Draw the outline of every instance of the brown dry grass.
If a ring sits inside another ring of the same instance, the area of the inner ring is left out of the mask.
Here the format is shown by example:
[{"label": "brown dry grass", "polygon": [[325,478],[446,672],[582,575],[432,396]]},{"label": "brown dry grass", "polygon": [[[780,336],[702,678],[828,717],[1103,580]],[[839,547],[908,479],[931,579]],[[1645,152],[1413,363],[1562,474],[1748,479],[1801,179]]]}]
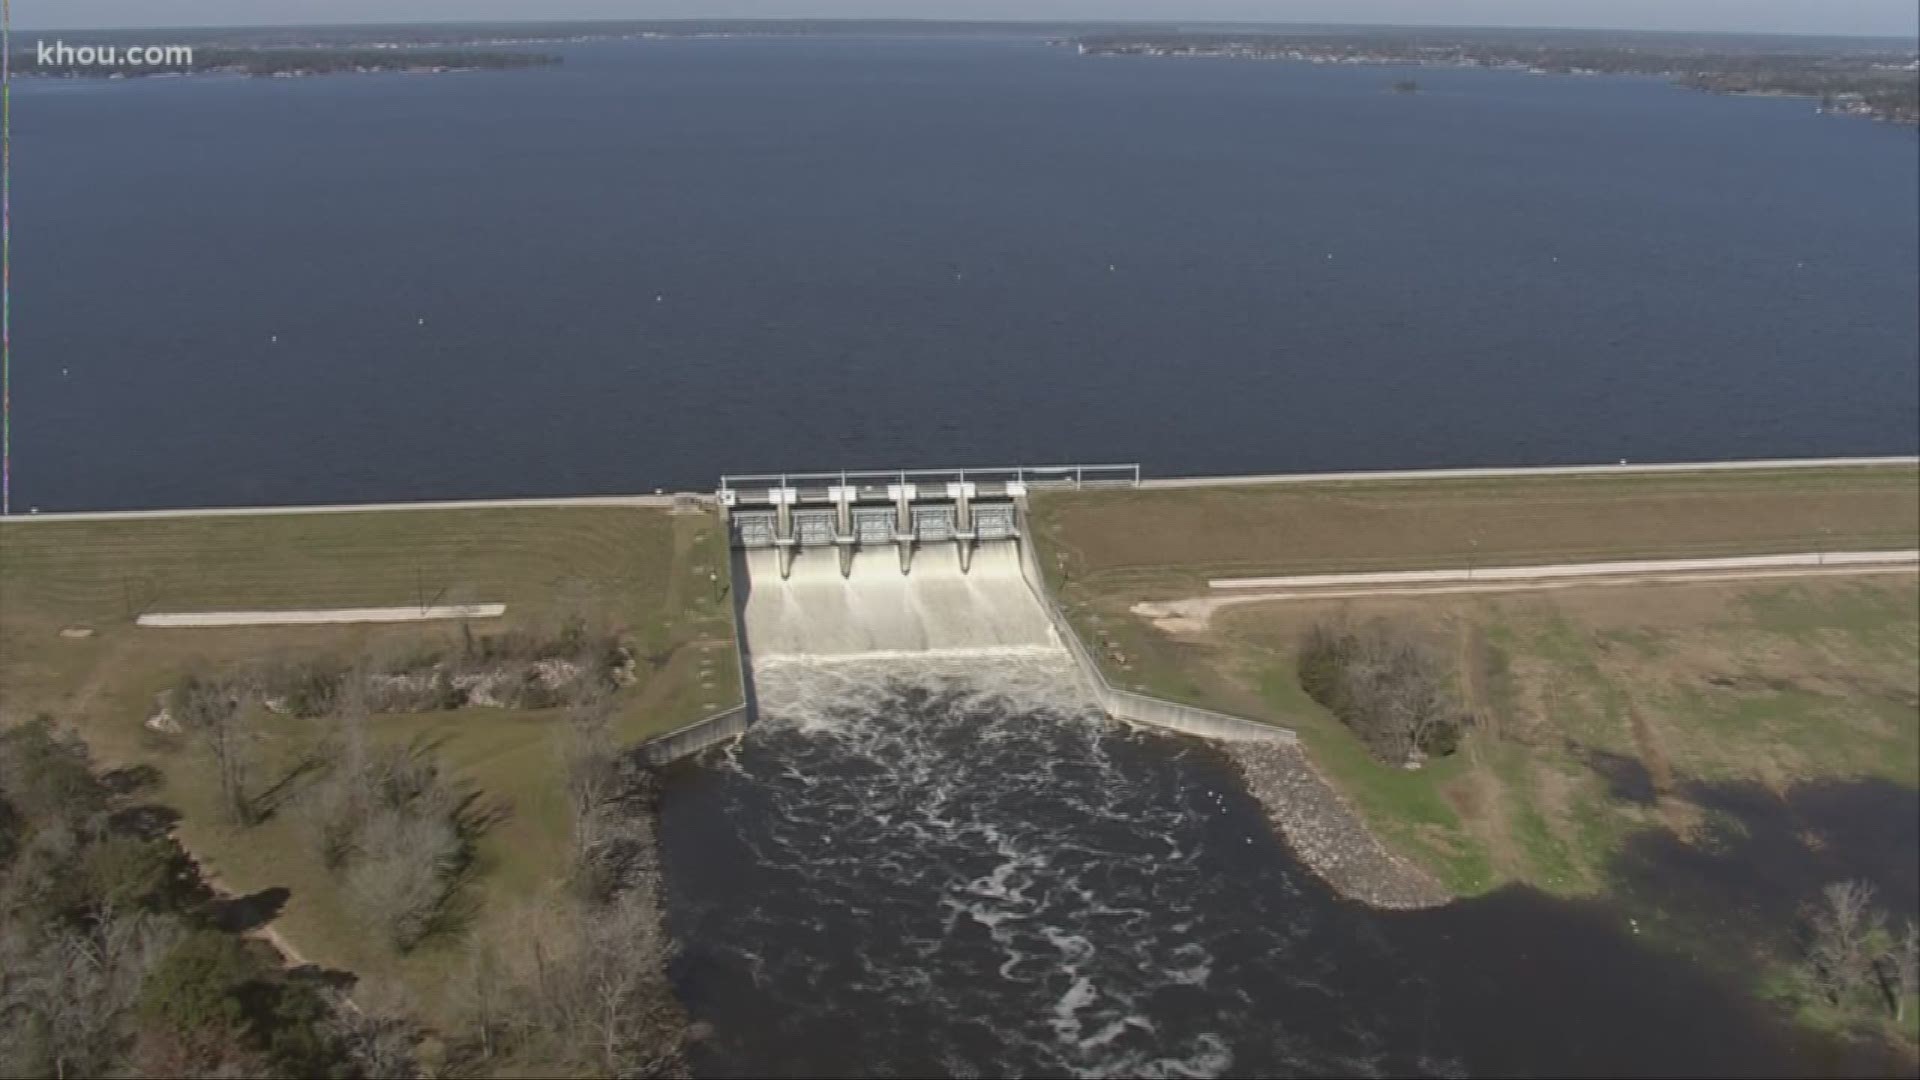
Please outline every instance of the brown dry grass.
[{"label": "brown dry grass", "polygon": [[[284,814],[243,830],[220,821],[208,766],[191,748],[142,728],[157,695],[188,670],[272,657],[355,656],[459,646],[456,624],[156,630],[133,625],[140,611],[389,606],[458,600],[505,602],[507,618],[475,621],[476,634],[514,626],[549,629],[572,616],[625,633],[642,656],[638,683],[620,692],[619,734],[632,741],[738,703],[739,689],[730,604],[707,575],[727,572],[720,526],[712,515],[623,508],[440,511],[0,525],[0,724],[47,712],[82,733],[102,765],[156,764],[165,778],[155,800],[179,810],[182,842],[229,888],[246,892],[278,886],[293,892],[273,927],[312,961],[373,976],[399,975],[431,1017],[442,999],[458,943],[450,939],[397,960],[360,927],[340,889]],[[470,710],[375,719],[377,736],[397,741],[428,740],[455,776],[476,786],[504,815],[480,843],[476,895],[482,931],[495,912],[550,885],[561,871],[567,825],[555,742],[557,711]],[[279,717],[264,724],[260,745],[263,776],[296,757],[314,733],[303,723]],[[79,624],[94,630],[92,637],[66,638],[58,631]]]},{"label": "brown dry grass", "polygon": [[1048,492],[1035,495],[1033,521],[1050,554],[1047,570],[1062,577],[1069,596],[1124,588],[1133,599],[1190,593],[1208,577],[1537,563],[1651,557],[1705,557],[1800,550],[1905,548],[1920,543],[1920,470],[1902,465],[1830,469],[1456,480],[1382,481],[1160,490]]}]

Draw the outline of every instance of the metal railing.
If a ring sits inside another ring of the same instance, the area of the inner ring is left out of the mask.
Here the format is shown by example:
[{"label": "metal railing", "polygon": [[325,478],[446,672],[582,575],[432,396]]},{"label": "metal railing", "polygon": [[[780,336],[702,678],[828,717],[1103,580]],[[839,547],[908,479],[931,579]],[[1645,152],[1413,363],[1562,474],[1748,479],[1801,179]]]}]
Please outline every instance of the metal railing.
[{"label": "metal railing", "polygon": [[741,489],[780,488],[827,485],[849,487],[941,482],[974,483],[1019,483],[1029,487],[1137,486],[1141,480],[1141,466],[1137,463],[1118,464],[1076,464],[1068,465],[820,472],[791,472],[760,474],[732,474],[721,477],[719,491],[722,496]]}]

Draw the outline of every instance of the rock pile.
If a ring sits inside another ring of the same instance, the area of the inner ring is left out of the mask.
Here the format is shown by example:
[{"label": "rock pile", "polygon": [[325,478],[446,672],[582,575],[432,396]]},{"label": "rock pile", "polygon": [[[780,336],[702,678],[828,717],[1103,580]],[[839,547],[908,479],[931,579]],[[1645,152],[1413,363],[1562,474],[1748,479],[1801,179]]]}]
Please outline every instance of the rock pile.
[{"label": "rock pile", "polygon": [[1379,908],[1412,909],[1440,906],[1453,898],[1425,872],[1387,850],[1317,770],[1298,746],[1279,743],[1234,743],[1227,750],[1257,797],[1298,858],[1342,895]]}]

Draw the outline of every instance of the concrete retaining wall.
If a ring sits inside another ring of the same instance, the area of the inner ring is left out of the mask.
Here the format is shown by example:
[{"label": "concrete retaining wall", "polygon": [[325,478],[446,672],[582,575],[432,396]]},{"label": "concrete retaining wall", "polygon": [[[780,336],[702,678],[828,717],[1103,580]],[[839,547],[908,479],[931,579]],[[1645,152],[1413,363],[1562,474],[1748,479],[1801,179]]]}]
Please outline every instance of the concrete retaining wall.
[{"label": "concrete retaining wall", "polygon": [[748,706],[743,704],[646,741],[641,748],[653,765],[663,765],[676,761],[745,733],[752,722]]},{"label": "concrete retaining wall", "polygon": [[1021,519],[1020,559],[1023,576],[1051,621],[1057,635],[1085,675],[1099,705],[1109,715],[1123,721],[1224,741],[1295,743],[1297,739],[1293,732],[1276,726],[1161,699],[1114,687],[1106,678],[1092,654],[1049,593],[1034,550],[1034,543],[1022,510]]}]

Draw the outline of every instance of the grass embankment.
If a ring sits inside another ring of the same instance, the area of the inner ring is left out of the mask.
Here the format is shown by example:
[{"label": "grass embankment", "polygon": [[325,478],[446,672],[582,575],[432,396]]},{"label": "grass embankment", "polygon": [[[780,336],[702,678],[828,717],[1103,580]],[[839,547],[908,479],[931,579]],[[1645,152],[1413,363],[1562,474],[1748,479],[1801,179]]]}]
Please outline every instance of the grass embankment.
[{"label": "grass embankment", "polygon": [[[0,723],[48,713],[78,730],[106,766],[153,763],[166,778],[154,800],[179,811],[182,840],[228,890],[247,892],[278,887],[292,892],[274,928],[309,960],[370,975],[399,975],[430,1016],[439,1004],[457,942],[443,939],[397,959],[350,912],[336,875],[328,873],[285,814],[246,828],[222,824],[211,764],[188,744],[143,729],[157,696],[186,672],[265,658],[339,657],[460,647],[457,624],[164,630],[134,626],[140,612],[502,602],[507,616],[473,623],[475,634],[519,628],[549,630],[572,618],[621,632],[639,658],[636,682],[618,692],[617,735],[632,743],[739,702],[723,532],[713,514],[620,508],[542,508],[0,524]],[[561,765],[553,744],[560,713],[477,708],[376,718],[373,729],[381,739],[430,741],[443,763],[503,814],[480,839],[470,895],[480,920],[550,883],[563,867],[567,833]],[[255,771],[264,788],[302,754],[317,725],[282,717],[266,721]],[[264,802],[283,805],[302,781],[296,776]],[[73,626],[92,629],[92,637],[63,637]]]},{"label": "grass embankment", "polygon": [[[1908,793],[1920,785],[1920,586],[1913,575],[1587,588],[1533,593],[1254,603],[1221,610],[1201,632],[1165,634],[1128,610],[1137,600],[1205,594],[1207,577],[1540,562],[1915,546],[1920,540],[1920,479],[1912,467],[1818,471],[1051,494],[1035,499],[1043,565],[1115,683],[1296,729],[1316,763],[1383,839],[1466,897],[1521,882],[1561,896],[1610,895],[1637,911],[1648,932],[1691,952],[1704,919],[1728,928],[1721,952],[1768,956],[1752,982],[1781,985],[1795,907],[1824,882],[1774,867],[1757,870],[1748,894],[1720,898],[1743,913],[1664,910],[1663,859],[1714,861],[1714,845],[1745,826],[1726,817],[1724,795],[1787,808],[1796,784],[1880,780]],[[1478,720],[1459,752],[1412,772],[1380,765],[1351,733],[1300,689],[1293,658],[1302,633],[1317,620],[1382,617],[1453,656],[1459,691]],[[1845,860],[1822,849],[1821,827],[1801,821],[1786,841],[1837,877]],[[1692,855],[1647,857],[1650,836]],[[1883,868],[1897,882],[1914,873],[1905,863]]]},{"label": "grass embankment", "polygon": [[1033,499],[1032,518],[1044,571],[1066,611],[1101,656],[1114,683],[1177,700],[1203,700],[1193,648],[1173,643],[1127,610],[1137,601],[1205,595],[1211,578],[1536,564],[1651,558],[1713,557],[1819,550],[1905,549],[1920,546],[1920,470],[1910,464],[1819,469],[1327,483],[1041,493]]}]

